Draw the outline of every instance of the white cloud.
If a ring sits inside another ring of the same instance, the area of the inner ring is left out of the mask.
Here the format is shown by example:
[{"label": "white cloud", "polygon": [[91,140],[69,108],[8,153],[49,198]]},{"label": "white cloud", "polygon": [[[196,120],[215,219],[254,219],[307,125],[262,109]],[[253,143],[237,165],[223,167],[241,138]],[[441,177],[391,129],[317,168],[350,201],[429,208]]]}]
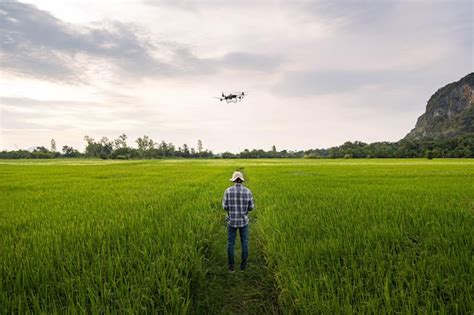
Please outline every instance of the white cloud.
[{"label": "white cloud", "polygon": [[[438,88],[473,71],[472,30],[473,15],[469,1],[444,2],[372,1],[363,3],[342,1],[235,1],[99,1],[71,0],[67,1],[35,0],[25,4],[15,2],[1,3],[0,62],[2,67],[0,112],[1,148],[25,147],[48,144],[51,137],[82,149],[84,135],[115,137],[125,131],[131,140],[146,133],[157,141],[163,139],[179,145],[186,143],[193,145],[201,138],[210,149],[221,151],[276,146],[280,149],[310,148],[337,145],[347,140],[378,141],[400,139],[411,129],[432,93]],[[246,90],[250,94],[242,103],[224,104],[212,98],[220,93]]]}]

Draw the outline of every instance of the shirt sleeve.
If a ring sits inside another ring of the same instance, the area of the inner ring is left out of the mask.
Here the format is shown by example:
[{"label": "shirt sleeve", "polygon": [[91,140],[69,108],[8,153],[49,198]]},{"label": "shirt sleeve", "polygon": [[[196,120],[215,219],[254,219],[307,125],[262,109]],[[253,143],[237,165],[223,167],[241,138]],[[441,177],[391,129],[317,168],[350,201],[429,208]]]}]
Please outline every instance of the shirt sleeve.
[{"label": "shirt sleeve", "polygon": [[253,195],[251,191],[249,191],[249,195],[248,210],[249,211],[253,210],[255,206],[254,204]]},{"label": "shirt sleeve", "polygon": [[222,206],[225,211],[228,211],[229,207],[228,206],[228,202],[227,191],[225,191],[224,194],[222,202]]}]

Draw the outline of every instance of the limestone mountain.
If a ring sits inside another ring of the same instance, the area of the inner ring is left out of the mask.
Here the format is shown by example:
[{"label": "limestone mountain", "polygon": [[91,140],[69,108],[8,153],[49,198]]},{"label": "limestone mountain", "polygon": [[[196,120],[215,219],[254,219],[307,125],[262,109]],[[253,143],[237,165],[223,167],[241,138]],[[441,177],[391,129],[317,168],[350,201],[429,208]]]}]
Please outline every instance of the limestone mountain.
[{"label": "limestone mountain", "polygon": [[439,89],[429,100],[427,104],[425,113],[418,118],[415,128],[406,135],[405,139],[420,139],[428,137],[436,139],[456,137],[470,133],[474,133],[474,73],[470,73],[458,81],[447,85]]}]

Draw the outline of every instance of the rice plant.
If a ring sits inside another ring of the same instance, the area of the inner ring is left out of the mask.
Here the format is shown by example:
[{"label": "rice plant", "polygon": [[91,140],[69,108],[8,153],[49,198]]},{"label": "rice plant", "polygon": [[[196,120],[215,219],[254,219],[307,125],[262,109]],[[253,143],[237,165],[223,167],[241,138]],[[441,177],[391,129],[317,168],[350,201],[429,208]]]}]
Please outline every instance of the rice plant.
[{"label": "rice plant", "polygon": [[[0,313],[107,313],[112,312],[185,314],[200,311],[219,313],[223,304],[232,302],[223,291],[230,283],[241,287],[234,292],[245,292],[245,287],[259,271],[273,280],[277,298],[275,309],[283,313],[472,313],[474,309],[474,251],[474,160],[269,160],[135,161],[131,162],[73,161],[0,161]],[[225,274],[225,256],[208,255],[210,251],[225,251],[225,229],[220,201],[230,175],[236,168],[244,171],[258,207],[251,217],[251,257],[255,262],[252,271],[234,281]],[[222,290],[205,290],[212,286],[222,265]],[[261,303],[254,297],[269,298],[265,293],[254,292],[245,303]],[[257,238],[262,246],[252,246]]]}]

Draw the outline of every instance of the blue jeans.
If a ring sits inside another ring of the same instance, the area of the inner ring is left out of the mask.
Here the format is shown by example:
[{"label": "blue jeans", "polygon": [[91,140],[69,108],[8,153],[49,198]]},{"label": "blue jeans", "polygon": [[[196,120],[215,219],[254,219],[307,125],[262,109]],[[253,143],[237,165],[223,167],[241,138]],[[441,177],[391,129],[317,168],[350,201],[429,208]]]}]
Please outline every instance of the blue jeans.
[{"label": "blue jeans", "polygon": [[227,246],[228,256],[228,265],[234,267],[234,249],[237,230],[239,230],[240,238],[241,242],[242,252],[240,268],[243,269],[247,266],[248,250],[248,246],[249,240],[248,236],[249,230],[248,225],[238,228],[232,227],[228,225],[228,242]]}]

